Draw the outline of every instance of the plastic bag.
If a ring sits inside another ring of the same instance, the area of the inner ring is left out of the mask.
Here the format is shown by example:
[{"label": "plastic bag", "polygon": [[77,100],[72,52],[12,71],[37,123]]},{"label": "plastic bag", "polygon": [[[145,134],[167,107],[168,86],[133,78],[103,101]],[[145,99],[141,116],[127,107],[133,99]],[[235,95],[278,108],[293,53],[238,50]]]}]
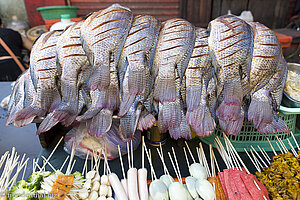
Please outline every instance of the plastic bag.
[{"label": "plastic bag", "polygon": [[[127,153],[127,143],[122,140],[118,133],[119,121],[114,119],[111,128],[102,138],[98,138],[94,136],[89,135],[86,127],[86,123],[82,122],[77,126],[71,129],[66,135],[64,140],[65,142],[64,150],[68,153],[70,153],[72,148],[72,144],[75,143],[76,147],[75,155],[83,159],[85,159],[87,153],[89,152],[89,159],[91,157],[93,150],[99,155],[104,150],[106,144],[107,152],[107,159],[111,160],[119,157],[118,149],[118,145],[120,145],[122,155]],[[136,131],[133,138],[132,142],[134,151],[139,145],[141,140],[141,131]]]}]

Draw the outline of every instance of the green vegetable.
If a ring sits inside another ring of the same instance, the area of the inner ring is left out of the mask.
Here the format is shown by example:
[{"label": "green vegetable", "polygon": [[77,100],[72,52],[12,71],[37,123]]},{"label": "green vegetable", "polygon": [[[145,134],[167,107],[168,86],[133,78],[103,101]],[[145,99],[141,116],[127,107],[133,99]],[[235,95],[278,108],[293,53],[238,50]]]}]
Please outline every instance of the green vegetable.
[{"label": "green vegetable", "polygon": [[20,181],[18,181],[11,189],[9,193],[9,200],[36,200],[36,198],[31,196],[35,195],[34,194],[33,191],[31,191],[28,187],[28,183],[26,181],[22,180]]},{"label": "green vegetable", "polygon": [[73,173],[74,178],[78,179],[76,180],[80,180],[84,179],[84,177],[80,172],[77,171]]},{"label": "green vegetable", "polygon": [[33,190],[36,191],[41,189],[41,182],[43,179],[44,178],[50,175],[51,173],[52,172],[38,171],[36,172],[34,172],[28,179],[29,184],[28,185],[29,190]]}]

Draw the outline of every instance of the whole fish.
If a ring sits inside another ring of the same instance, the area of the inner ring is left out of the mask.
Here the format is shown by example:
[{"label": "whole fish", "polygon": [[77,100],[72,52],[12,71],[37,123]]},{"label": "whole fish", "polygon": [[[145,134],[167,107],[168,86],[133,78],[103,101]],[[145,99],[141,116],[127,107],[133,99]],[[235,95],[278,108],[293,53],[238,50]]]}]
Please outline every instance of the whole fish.
[{"label": "whole fish", "polygon": [[[265,134],[270,134],[278,132],[287,132],[289,131],[287,126],[281,118],[276,114],[278,111],[281,102],[283,89],[284,87],[287,75],[287,65],[285,60],[281,54],[280,59],[277,68],[276,72],[265,86],[253,93],[250,104],[248,114],[248,120],[253,122],[255,128],[257,128],[260,133]],[[258,113],[250,113],[254,110],[251,106],[262,105],[264,106],[259,108],[261,109]],[[271,116],[271,122],[267,121],[264,117],[266,115]],[[264,112],[264,115],[259,114]]]},{"label": "whole fish", "polygon": [[[128,69],[128,85],[125,87],[128,87],[128,91],[124,91],[123,87],[121,91],[122,99],[118,116],[123,116],[127,113],[134,101],[136,95],[143,95],[145,100],[149,94],[149,88],[148,91],[145,87],[149,85],[149,81],[153,81],[150,72],[152,67],[156,45],[157,40],[160,28],[160,24],[158,20],[151,16],[142,16],[140,15],[135,17],[133,21],[132,26],[126,40],[124,46],[121,56],[120,61],[119,68],[126,70],[125,73]],[[125,79],[124,78],[122,72],[121,73],[121,79]],[[120,84],[121,88],[124,84]],[[120,66],[121,65],[127,65],[125,66]],[[120,83],[124,82],[121,80]],[[125,62],[122,60],[126,60]]]},{"label": "whole fish", "polygon": [[208,95],[207,88],[210,81],[212,77],[212,69],[211,58],[209,54],[208,41],[208,33],[206,29],[200,28],[196,28],[196,37],[195,42],[194,49],[187,68],[186,72],[187,102],[187,108],[186,119],[188,124],[191,125],[195,132],[200,136],[208,135],[213,132],[216,125],[211,113],[209,109],[208,100]]},{"label": "whole fish", "polygon": [[30,71],[32,74],[34,82],[33,83],[36,88],[37,93],[31,105],[28,106],[18,112],[16,116],[15,120],[19,121],[19,126],[24,126],[32,122],[36,116],[44,116],[47,112],[51,112],[57,108],[61,101],[60,93],[59,93],[56,82],[57,80],[57,67],[56,44],[58,39],[62,33],[61,31],[55,31],[51,32],[45,33],[38,39],[31,52],[30,65]]},{"label": "whole fish", "polygon": [[249,75],[250,69],[250,59],[252,54],[253,44],[253,33],[249,24],[242,20],[232,15],[227,15],[225,16],[221,16],[210,22],[209,27],[210,34],[208,41],[213,64],[215,68],[219,84],[220,84],[218,94],[221,94],[220,89],[223,93],[224,99],[219,106],[216,113],[219,120],[225,122],[220,124],[225,133],[230,134],[238,134],[241,130],[229,128],[229,123],[230,123],[241,124],[243,121],[243,117],[241,117],[242,108],[243,90],[242,86],[247,84],[242,84],[242,75],[241,71]]},{"label": "whole fish", "polygon": [[163,26],[160,32],[157,44],[153,66],[154,67],[153,74],[156,78],[154,90],[154,100],[161,102],[166,102],[175,101],[176,97],[175,67],[178,71],[179,75],[181,84],[190,57],[193,49],[195,38],[195,29],[193,25],[185,20],[181,19],[171,19],[163,23]]},{"label": "whole fish", "polygon": [[[61,69],[61,76],[60,76],[62,100],[60,104],[51,116],[49,114],[39,127],[38,134],[46,131],[53,126],[59,122],[62,122],[63,125],[68,126],[74,121],[78,113],[78,97],[79,87],[86,82],[87,76],[90,71],[91,66],[83,49],[81,44],[80,33],[80,29],[83,23],[84,22],[80,22],[72,25],[58,38],[57,43],[57,56],[59,68]],[[80,80],[79,73],[87,71],[86,75],[84,80]],[[47,119],[51,117],[53,119]],[[51,120],[51,125],[49,124]]]},{"label": "whole fish", "polygon": [[[117,67],[119,58],[126,38],[130,29],[133,17],[130,9],[123,7],[118,4],[113,4],[113,5],[103,10],[94,13],[86,19],[81,28],[81,38],[83,47],[92,66],[90,77],[88,79],[88,83],[92,99],[92,105],[87,112],[86,112],[81,116],[77,118],[78,121],[92,118],[100,112],[103,107],[112,110],[116,110],[119,106],[120,97],[118,96],[119,92],[119,86],[117,74]],[[103,127],[103,129],[107,129],[108,127]]]},{"label": "whole fish", "polygon": [[[271,123],[273,119],[273,115],[272,110],[269,105],[269,101],[267,99],[269,98],[269,94],[263,95],[266,99],[256,101],[258,94],[252,94],[259,90],[267,84],[278,69],[278,64],[280,59],[281,53],[281,46],[274,32],[265,26],[257,22],[251,22],[250,24],[254,31],[254,44],[253,55],[250,74],[250,87],[252,90],[251,94],[251,99],[253,99],[250,104],[248,114],[248,119],[254,123],[256,128],[258,127],[261,122]],[[262,93],[263,90],[257,93]]]}]

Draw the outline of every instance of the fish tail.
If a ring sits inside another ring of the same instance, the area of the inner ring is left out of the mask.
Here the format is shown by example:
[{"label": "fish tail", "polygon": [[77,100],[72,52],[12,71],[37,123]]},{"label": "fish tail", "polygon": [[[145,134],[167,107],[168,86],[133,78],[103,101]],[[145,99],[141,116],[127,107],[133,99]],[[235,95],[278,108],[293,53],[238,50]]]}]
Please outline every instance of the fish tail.
[{"label": "fish tail", "polygon": [[57,112],[55,111],[53,112],[48,114],[44,120],[42,122],[38,128],[37,132],[36,133],[37,135],[41,135],[39,134],[46,132],[56,125],[59,121],[60,120],[57,120],[54,116],[54,114]]},{"label": "fish tail", "polygon": [[222,130],[227,134],[236,135],[240,134],[240,132],[242,128],[244,117],[244,112],[241,111],[240,114],[239,118],[236,120],[220,120],[219,118],[219,123]]},{"label": "fish tail", "polygon": [[58,108],[61,102],[61,97],[59,92],[57,88],[56,87],[53,89],[43,89],[41,92],[41,108],[44,110],[51,112]]},{"label": "fish tail", "polygon": [[160,102],[166,102],[175,101],[176,95],[176,84],[174,78],[167,77],[165,78],[158,77],[155,88],[154,89],[154,99]]},{"label": "fish tail", "polygon": [[240,114],[242,98],[243,94],[242,91],[241,80],[239,79],[232,79],[234,80],[226,81],[224,84],[224,99],[220,105],[217,109],[217,117],[221,119],[226,121],[231,119],[236,120],[240,119]]},{"label": "fish tail", "polygon": [[92,118],[99,113],[101,109],[99,108],[90,107],[85,113],[82,114],[84,115],[78,116],[77,115],[76,120],[79,121],[90,119]]},{"label": "fish tail", "polygon": [[264,101],[261,99],[252,99],[248,111],[248,120],[253,122],[255,128],[257,129],[260,125],[262,123],[271,123],[272,121],[273,114],[272,113],[272,108],[269,102],[268,101]]},{"label": "fish tail", "polygon": [[18,126],[16,127],[20,127],[25,126],[29,124],[33,121],[35,117],[41,117],[45,115],[46,113],[45,111],[39,108],[35,107],[31,105],[31,106],[25,108],[17,112],[15,117],[15,121],[18,121]]},{"label": "fish tail", "polygon": [[146,67],[145,65],[141,65],[135,66],[129,65],[128,82],[129,93],[132,94],[144,94],[146,85]]},{"label": "fish tail", "polygon": [[91,74],[89,81],[89,87],[92,91],[93,90],[99,89],[100,91],[107,90],[110,84],[110,72],[109,65],[106,65],[102,66],[96,66],[98,67],[93,66],[94,69]]},{"label": "fish tail", "polygon": [[275,114],[274,115],[271,123],[261,123],[259,127],[258,128],[259,133],[264,134],[273,134],[279,132],[283,132],[288,133],[289,131],[289,129],[286,124],[280,117]]},{"label": "fish tail", "polygon": [[162,113],[163,119],[162,117],[163,124],[164,124],[168,127],[172,126],[177,127],[179,127],[181,122],[181,116],[182,118],[181,111],[181,107],[180,102],[177,101],[173,102],[163,103],[163,109],[158,112],[164,112]]},{"label": "fish tail", "polygon": [[176,140],[180,138],[191,139],[191,133],[190,128],[186,122],[185,123],[183,111],[181,111],[181,115],[182,115],[181,119],[182,119],[180,123],[179,127],[169,127],[169,131],[170,137]]},{"label": "fish tail", "polygon": [[135,111],[131,110],[133,111],[130,111],[124,116],[120,118],[120,122],[119,131],[121,137],[123,141],[127,141],[132,140],[137,127],[137,117],[135,113]]},{"label": "fish tail", "polygon": [[141,116],[138,122],[138,124],[137,129],[141,131],[149,129],[155,124],[156,120],[154,116],[150,113],[147,114],[142,116]]},{"label": "fish tail", "polygon": [[187,95],[186,99],[187,109],[189,111],[191,111],[198,107],[200,103],[201,97],[201,86],[192,86],[188,88],[187,89]]},{"label": "fish tail", "polygon": [[124,93],[124,95],[120,105],[118,116],[121,117],[125,115],[127,114],[125,113],[127,113],[134,102],[135,100],[135,96],[137,95],[126,93]]},{"label": "fish tail", "polygon": [[[107,91],[104,91],[104,97],[105,101],[103,101],[101,100],[104,106],[104,108],[106,108],[110,110],[117,110],[119,108],[120,102],[119,90],[118,87],[110,85],[110,86]],[[101,97],[102,99],[102,94]]]},{"label": "fish tail", "polygon": [[168,127],[163,123],[163,112],[161,111],[159,111],[158,116],[158,124],[157,122],[159,132],[162,133],[166,133],[168,131]]},{"label": "fish tail", "polygon": [[99,113],[90,120],[87,121],[87,128],[90,135],[98,137],[102,137],[110,130],[112,123],[112,116],[113,112],[111,110],[107,109],[102,109]]}]

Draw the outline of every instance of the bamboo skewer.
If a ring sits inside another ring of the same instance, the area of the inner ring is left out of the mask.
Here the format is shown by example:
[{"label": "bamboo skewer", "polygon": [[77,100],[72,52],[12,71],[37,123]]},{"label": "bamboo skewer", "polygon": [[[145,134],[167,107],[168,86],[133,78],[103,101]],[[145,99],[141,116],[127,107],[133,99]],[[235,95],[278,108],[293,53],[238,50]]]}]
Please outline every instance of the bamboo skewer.
[{"label": "bamboo skewer", "polygon": [[51,158],[54,153],[63,139],[65,137],[62,136],[52,151],[48,157],[46,161],[42,167],[42,170],[44,170],[45,166],[47,163]]},{"label": "bamboo skewer", "polygon": [[186,151],[185,147],[183,147],[183,149],[186,161],[188,168],[190,166],[189,162]]},{"label": "bamboo skewer", "polygon": [[86,156],[83,169],[82,171],[82,175],[84,175],[85,174],[86,176],[85,169],[86,171],[87,166],[87,162],[89,155],[89,150],[86,155]]},{"label": "bamboo skewer", "polygon": [[131,165],[133,169],[134,166],[134,159],[133,150],[132,139],[131,142],[131,160],[132,164]]},{"label": "bamboo skewer", "polygon": [[260,166],[261,169],[263,169],[263,166],[262,165],[257,158],[253,152],[251,148],[250,151],[250,152],[254,160],[258,166]]},{"label": "bamboo skewer", "polygon": [[172,146],[173,157],[174,155],[175,162],[178,172],[180,180],[181,184],[182,183],[182,179],[180,170],[177,159],[177,156],[176,156],[174,148]]},{"label": "bamboo skewer", "polygon": [[130,151],[129,144],[127,141],[127,150],[128,162],[128,166],[130,170],[131,167],[130,155]]},{"label": "bamboo skewer", "polygon": [[265,138],[267,139],[270,146],[275,156],[277,156],[277,154],[273,147],[273,146],[270,141],[268,137]]},{"label": "bamboo skewer", "polygon": [[298,155],[293,146],[287,137],[288,144],[290,145],[291,149],[291,150],[293,153],[296,158],[297,156]]},{"label": "bamboo skewer", "polygon": [[300,148],[298,143],[294,136],[293,132],[291,130],[291,134],[294,141],[297,147],[298,151],[300,151]]},{"label": "bamboo skewer", "polygon": [[170,175],[166,165],[163,157],[162,156],[161,152],[157,149],[156,149],[161,160],[165,171],[165,174]]},{"label": "bamboo skewer", "polygon": [[150,168],[154,176],[155,180],[157,179],[154,169],[153,164],[152,166],[152,161],[151,160],[147,149],[145,143],[144,145],[145,150],[150,166]]},{"label": "bamboo skewer", "polygon": [[[57,171],[49,161],[46,161],[48,160],[43,156],[41,156],[45,162],[47,162],[47,163],[51,168],[55,173]],[[46,167],[46,166],[45,165],[45,167]]]},{"label": "bamboo skewer", "polygon": [[284,153],[281,148],[279,144],[278,143],[277,141],[276,144],[278,147],[282,155],[283,153],[284,155]]},{"label": "bamboo skewer", "polygon": [[123,179],[126,179],[126,177],[123,163],[122,156],[119,144],[118,146],[118,149],[120,161],[122,171],[123,177]]},{"label": "bamboo skewer", "polygon": [[261,161],[265,167],[269,167],[268,166],[261,157],[252,145],[251,144],[251,148],[252,148],[254,152]]},{"label": "bamboo skewer", "polygon": [[169,157],[174,170],[178,180],[179,180],[182,185],[182,183],[178,173],[174,163],[171,155],[169,151],[168,154]]},{"label": "bamboo skewer", "polygon": [[[66,163],[70,156],[68,155],[62,165],[60,169],[58,170],[61,171],[62,171],[64,166],[65,166]],[[83,176],[83,171],[82,174]]]},{"label": "bamboo skewer", "polygon": [[[152,170],[150,174],[151,176],[151,181],[155,180],[154,179],[154,176]],[[152,158],[151,151],[149,148],[149,154],[150,160],[152,163]]]},{"label": "bamboo skewer", "polygon": [[210,171],[206,157],[203,149],[202,143],[200,141],[199,146],[199,153],[203,155],[201,156],[205,167],[207,171],[208,176],[211,177],[212,176]]},{"label": "bamboo skewer", "polygon": [[262,154],[265,159],[268,163],[270,166],[270,162],[264,153],[264,150],[263,152],[259,145],[257,145],[258,148]]},{"label": "bamboo skewer", "polygon": [[195,159],[189,147],[189,146],[185,140],[185,143],[189,152],[191,157],[193,161],[193,163],[196,163]]}]

